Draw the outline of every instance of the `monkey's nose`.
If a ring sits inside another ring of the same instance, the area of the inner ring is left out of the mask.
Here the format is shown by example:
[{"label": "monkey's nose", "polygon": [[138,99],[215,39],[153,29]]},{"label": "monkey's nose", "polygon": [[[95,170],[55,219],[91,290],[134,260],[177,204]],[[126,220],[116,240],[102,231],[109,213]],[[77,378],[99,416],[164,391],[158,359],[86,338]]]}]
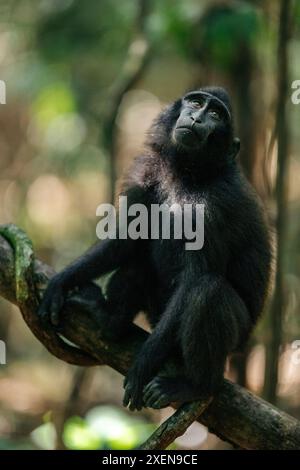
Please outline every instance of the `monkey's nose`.
[{"label": "monkey's nose", "polygon": [[201,117],[198,117],[196,118],[192,116],[191,118],[192,120],[192,127],[191,125],[192,129],[194,127],[196,123],[200,124],[202,120]]},{"label": "monkey's nose", "polygon": [[193,122],[193,126],[195,123],[201,124],[202,122],[202,114],[200,114],[195,117],[197,118],[193,117],[192,118]]}]

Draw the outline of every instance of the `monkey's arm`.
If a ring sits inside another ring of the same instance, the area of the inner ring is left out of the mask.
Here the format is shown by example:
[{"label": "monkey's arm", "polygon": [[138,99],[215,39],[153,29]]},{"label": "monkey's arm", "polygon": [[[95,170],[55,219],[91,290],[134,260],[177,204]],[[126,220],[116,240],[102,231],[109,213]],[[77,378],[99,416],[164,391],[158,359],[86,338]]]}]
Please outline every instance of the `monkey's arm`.
[{"label": "monkey's arm", "polygon": [[262,312],[268,293],[270,283],[272,256],[272,251],[268,237],[257,236],[255,243],[249,240],[249,245],[237,256],[229,263],[228,276],[228,280],[243,300],[249,312],[253,326],[255,324],[259,316]]},{"label": "monkey's arm", "polygon": [[[139,250],[139,240],[132,240],[129,236],[125,239],[119,239],[119,228],[117,227],[116,239],[108,238],[98,243],[88,250],[88,252],[72,263],[61,272],[53,277],[49,283],[41,303],[39,310],[39,314],[46,319],[50,319],[53,324],[57,324],[59,320],[59,313],[63,305],[68,292],[76,287],[80,287],[101,276],[119,267],[124,265],[138,256]],[[126,192],[128,203],[128,207],[135,202],[144,202],[145,193],[141,188],[133,187]]]},{"label": "monkey's arm", "polygon": [[52,278],[48,285],[39,309],[39,314],[46,319],[50,319],[53,324],[57,324],[59,320],[59,313],[62,308],[68,292],[76,287],[80,287],[97,278],[125,264],[133,255],[133,240],[120,240],[106,239],[92,247],[86,254],[82,256]]}]

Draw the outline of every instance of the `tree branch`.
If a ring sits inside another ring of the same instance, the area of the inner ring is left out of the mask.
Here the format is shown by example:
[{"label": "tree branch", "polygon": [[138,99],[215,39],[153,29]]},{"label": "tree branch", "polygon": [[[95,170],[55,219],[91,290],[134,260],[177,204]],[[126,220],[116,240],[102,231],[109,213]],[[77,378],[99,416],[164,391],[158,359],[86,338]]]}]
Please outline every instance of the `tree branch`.
[{"label": "tree branch", "polygon": [[[118,344],[106,341],[103,337],[99,320],[95,306],[95,301],[97,297],[97,288],[88,288],[73,296],[67,303],[64,310],[59,333],[76,345],[79,349],[66,345],[53,329],[42,324],[36,314],[37,304],[34,290],[28,289],[28,298],[22,300],[22,305],[17,301],[16,294],[15,259],[12,247],[7,240],[0,236],[0,295],[19,306],[24,319],[32,331],[51,353],[65,361],[84,365],[107,364],[122,374],[126,374],[134,356],[147,336],[146,332],[133,325],[130,333],[126,339]],[[244,449],[279,449],[283,450],[300,448],[300,424],[297,420],[269,404],[241,387],[225,380],[219,393],[199,418],[201,422],[222,439]],[[46,265],[36,260],[34,266],[34,282],[38,289],[44,289],[48,279],[53,275],[53,271]],[[202,410],[202,404],[199,404],[199,415]]]},{"label": "tree branch", "polygon": [[150,0],[137,0],[137,16],[136,21],[133,27],[134,32],[132,40],[128,48],[124,62],[118,76],[109,89],[105,109],[104,116],[102,117],[103,127],[100,139],[109,154],[109,166],[111,190],[110,201],[114,201],[115,184],[117,176],[116,173],[116,130],[117,132],[116,122],[122,100],[124,96],[136,83],[140,78],[149,62],[151,50],[150,44],[146,32],[146,24],[151,4]]},{"label": "tree branch", "polygon": [[162,423],[159,427],[139,448],[141,450],[159,450],[166,449],[178,437],[184,434],[188,428],[204,411],[208,406],[212,399],[208,399],[201,401],[196,401],[192,403],[186,403],[180,406],[176,412],[172,416]]}]

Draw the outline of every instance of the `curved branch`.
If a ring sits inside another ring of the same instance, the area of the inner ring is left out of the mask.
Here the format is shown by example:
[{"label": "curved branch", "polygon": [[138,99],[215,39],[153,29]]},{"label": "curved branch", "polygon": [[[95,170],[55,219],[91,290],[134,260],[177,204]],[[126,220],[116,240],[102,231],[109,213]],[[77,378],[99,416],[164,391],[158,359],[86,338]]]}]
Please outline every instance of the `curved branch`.
[{"label": "curved branch", "polygon": [[[0,237],[0,246],[4,247],[8,244],[11,246],[15,254],[10,250],[3,250],[0,257],[1,267],[0,282],[11,286],[11,291],[5,292],[3,296],[7,298],[17,305],[18,305],[25,321],[34,334],[46,347],[52,354],[68,363],[85,366],[90,366],[99,364],[99,360],[76,347],[68,344],[49,326],[42,323],[36,313],[39,301],[38,299],[39,291],[43,291],[48,281],[54,274],[54,270],[34,260],[32,243],[24,232],[14,225],[0,226],[0,233],[6,238]],[[82,298],[83,302],[86,297],[89,303],[89,291]]]},{"label": "curved branch", "polygon": [[[199,418],[200,422],[207,426],[209,430],[217,435],[222,439],[244,449],[268,449],[291,450],[300,448],[300,422],[239,386],[225,380],[219,393]],[[92,290],[80,293],[70,299],[64,311],[60,332],[66,338],[80,348],[93,363],[106,364],[123,374],[126,373],[136,352],[141,346],[147,336],[146,332],[133,325],[127,339],[118,344],[104,340],[95,306],[96,292]],[[0,295],[17,305],[15,287],[15,267],[13,250],[7,241],[0,236]],[[36,308],[31,309],[29,302],[26,311],[21,310],[25,320],[33,332],[49,351],[67,362],[72,362],[72,358],[69,353],[58,348],[52,342],[58,336],[52,331],[46,330],[44,326],[40,324],[36,314]],[[35,280],[38,280],[39,287],[43,287],[54,272],[49,267],[39,261],[35,261],[34,268]]]}]

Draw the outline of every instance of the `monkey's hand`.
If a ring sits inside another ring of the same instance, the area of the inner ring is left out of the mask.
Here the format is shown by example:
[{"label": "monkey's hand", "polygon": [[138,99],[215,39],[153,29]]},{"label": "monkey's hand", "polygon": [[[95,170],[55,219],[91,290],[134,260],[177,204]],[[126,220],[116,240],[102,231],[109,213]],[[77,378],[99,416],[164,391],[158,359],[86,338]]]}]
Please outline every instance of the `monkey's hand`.
[{"label": "monkey's hand", "polygon": [[123,404],[126,408],[129,404],[129,409],[132,411],[137,410],[141,410],[144,405],[143,400],[143,390],[145,385],[150,381],[151,377],[148,377],[146,364],[143,363],[144,361],[137,358],[137,359],[127,374],[124,381],[124,387],[125,391],[123,400]]},{"label": "monkey's hand", "polygon": [[38,312],[42,319],[46,321],[50,321],[53,325],[57,326],[59,322],[59,315],[63,307],[65,301],[68,294],[69,290],[66,286],[63,275],[61,274],[56,274],[50,281],[45,292],[40,305]]}]

